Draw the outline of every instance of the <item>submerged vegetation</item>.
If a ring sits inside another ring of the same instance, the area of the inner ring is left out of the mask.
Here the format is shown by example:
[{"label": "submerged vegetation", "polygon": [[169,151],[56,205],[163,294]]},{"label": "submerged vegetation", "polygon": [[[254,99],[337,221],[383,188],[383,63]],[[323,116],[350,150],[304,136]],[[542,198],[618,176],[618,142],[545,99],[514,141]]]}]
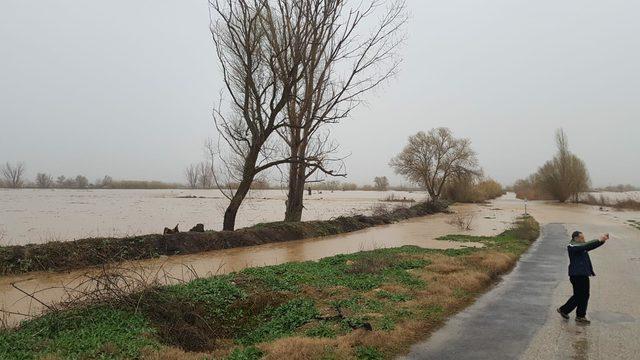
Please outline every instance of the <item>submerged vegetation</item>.
[{"label": "submerged vegetation", "polygon": [[483,243],[483,248],[464,247],[459,249],[437,250],[409,246],[333,256],[319,260],[248,269],[235,273],[170,286],[150,287],[138,292],[103,298],[69,308],[49,313],[39,318],[23,322],[19,328],[0,331],[0,359],[108,359],[131,358],[156,359],[294,359],[386,359],[406,351],[408,347],[442,324],[446,318],[469,304],[502,274],[511,269],[519,257],[539,235],[538,225],[531,217],[518,219],[513,228],[495,237],[447,236],[446,240]]},{"label": "submerged vegetation", "polygon": [[640,221],[636,220],[628,220],[627,223],[632,227],[636,229],[640,230]]},{"label": "submerged vegetation", "polygon": [[604,207],[612,207],[619,210],[633,210],[640,211],[640,201],[632,199],[618,200],[610,200],[606,198],[602,194],[598,197],[592,194],[589,194],[580,198],[579,202],[584,204],[593,205]]},{"label": "submerged vegetation", "polygon": [[126,260],[136,260],[156,257],[164,255],[188,254],[230,248],[296,240],[307,238],[331,235],[359,230],[378,225],[387,224],[410,218],[447,211],[447,202],[420,202],[410,207],[399,207],[394,210],[376,214],[371,216],[357,215],[322,221],[294,222],[280,222],[261,224],[235,231],[188,232],[166,235],[155,234],[123,238],[93,238],[62,242],[57,241],[41,244],[32,244],[21,246],[0,246],[0,275],[20,273],[33,271],[66,270]]}]

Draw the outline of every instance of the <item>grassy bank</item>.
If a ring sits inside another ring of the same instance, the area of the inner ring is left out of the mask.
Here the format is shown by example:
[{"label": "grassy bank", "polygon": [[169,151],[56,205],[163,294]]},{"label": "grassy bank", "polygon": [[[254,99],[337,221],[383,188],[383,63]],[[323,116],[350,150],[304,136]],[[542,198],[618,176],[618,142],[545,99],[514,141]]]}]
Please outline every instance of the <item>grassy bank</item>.
[{"label": "grassy bank", "polygon": [[408,208],[402,207],[371,216],[360,215],[336,218],[331,220],[293,223],[280,222],[261,224],[231,232],[227,231],[189,232],[167,235],[156,234],[122,238],[91,238],[72,241],[0,247],[0,275],[14,274],[34,271],[69,270],[127,260],[137,260],[157,257],[161,255],[191,254],[200,252],[304,239],[314,237],[332,235],[359,230],[378,225],[387,224],[410,218],[447,211],[447,204],[443,202],[418,203]]},{"label": "grassy bank", "polygon": [[198,280],[179,285],[149,288],[141,292],[96,300],[91,303],[52,313],[23,323],[19,329],[0,331],[0,359],[108,359],[131,358],[156,359],[385,359],[401,353],[439,326],[450,316],[471,303],[500,276],[511,269],[519,257],[539,235],[538,224],[531,218],[517,220],[512,229],[494,237],[447,236],[447,240],[484,243],[484,248],[465,248],[457,250],[434,250],[408,246],[334,256],[314,262],[290,263],[274,266],[247,269],[237,273]]}]

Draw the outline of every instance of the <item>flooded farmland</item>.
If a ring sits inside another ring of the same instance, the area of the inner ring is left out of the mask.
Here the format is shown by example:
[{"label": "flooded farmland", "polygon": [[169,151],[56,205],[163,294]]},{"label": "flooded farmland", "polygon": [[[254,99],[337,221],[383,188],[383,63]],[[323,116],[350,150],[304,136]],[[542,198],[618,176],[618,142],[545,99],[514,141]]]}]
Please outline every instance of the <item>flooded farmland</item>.
[{"label": "flooded farmland", "polygon": [[[184,232],[198,223],[203,223],[206,229],[221,230],[224,210],[228,202],[221,192],[214,190],[51,190],[24,189],[18,190],[0,189],[0,232],[3,236],[3,245],[12,244],[41,243],[54,240],[65,241],[81,238],[104,236],[117,237],[155,233],[161,233],[164,227],[174,227],[177,223]],[[382,204],[394,207],[397,203],[380,202],[392,194],[395,198],[421,200],[427,197],[425,192],[379,191],[315,191],[309,196],[305,196],[305,209],[302,220],[322,220],[355,213],[369,213],[373,207]],[[278,190],[252,191],[238,213],[237,228],[244,227],[263,222],[281,221],[284,216],[286,192]]]}]

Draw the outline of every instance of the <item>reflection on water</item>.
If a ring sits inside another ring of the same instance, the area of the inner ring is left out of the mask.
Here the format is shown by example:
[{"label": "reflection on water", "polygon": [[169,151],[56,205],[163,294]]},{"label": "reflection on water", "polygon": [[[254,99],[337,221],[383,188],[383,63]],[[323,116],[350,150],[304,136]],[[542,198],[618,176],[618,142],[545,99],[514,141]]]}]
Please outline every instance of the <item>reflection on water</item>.
[{"label": "reflection on water", "polygon": [[572,348],[573,352],[570,359],[579,360],[583,360],[587,359],[587,355],[589,352],[589,344],[587,336],[584,333],[575,337],[572,343]]}]

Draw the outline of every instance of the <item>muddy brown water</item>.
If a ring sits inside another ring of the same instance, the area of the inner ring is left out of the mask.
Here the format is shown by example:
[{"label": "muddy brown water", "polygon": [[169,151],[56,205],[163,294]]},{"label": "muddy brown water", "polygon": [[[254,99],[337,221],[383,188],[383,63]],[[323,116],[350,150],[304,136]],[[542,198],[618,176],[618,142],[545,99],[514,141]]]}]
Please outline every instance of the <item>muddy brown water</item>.
[{"label": "muddy brown water", "polygon": [[[440,236],[456,233],[464,233],[474,235],[495,235],[506,229],[518,215],[523,213],[525,205],[510,194],[485,205],[454,205],[453,210],[458,213],[473,214],[474,219],[471,231],[461,231],[449,222],[454,215],[438,214],[409,220],[394,224],[376,227],[340,235],[250,247],[221,250],[197,254],[166,257],[125,263],[120,266],[131,270],[146,282],[174,283],[200,277],[237,271],[247,267],[279,264],[292,261],[314,260],[342,253],[351,253],[364,250],[412,245],[436,249],[457,248],[464,246],[481,246],[480,244],[451,242],[436,240]],[[21,320],[44,311],[48,305],[63,301],[79,290],[86,290],[96,285],[86,280],[99,272],[96,268],[60,273],[32,273],[0,278],[0,309],[5,310],[4,321],[10,325],[15,325]],[[623,224],[630,219],[640,220],[640,212],[624,212],[600,211],[597,207],[581,205],[562,205],[543,202],[528,202],[528,211],[541,223],[559,222],[569,224],[581,224],[587,222],[601,224]],[[23,292],[35,294],[36,299],[26,296]]]},{"label": "muddy brown water", "polygon": [[[228,201],[219,190],[122,190],[0,189],[0,245],[20,245],[30,243],[40,243],[54,240],[63,241],[91,237],[119,237],[155,233],[161,233],[165,226],[172,228],[177,224],[183,232],[198,223],[203,223],[207,229],[221,230],[224,211]],[[386,192],[370,191],[314,191],[310,196],[305,194],[305,209],[302,220],[324,220],[343,215],[369,213],[374,206],[396,206],[398,203],[387,203],[379,201],[391,196],[400,199],[424,200],[428,196],[423,192],[390,191]],[[280,190],[255,190],[250,193],[240,209],[237,219],[237,227],[251,226],[257,223],[279,221],[284,217],[286,193]]]}]

